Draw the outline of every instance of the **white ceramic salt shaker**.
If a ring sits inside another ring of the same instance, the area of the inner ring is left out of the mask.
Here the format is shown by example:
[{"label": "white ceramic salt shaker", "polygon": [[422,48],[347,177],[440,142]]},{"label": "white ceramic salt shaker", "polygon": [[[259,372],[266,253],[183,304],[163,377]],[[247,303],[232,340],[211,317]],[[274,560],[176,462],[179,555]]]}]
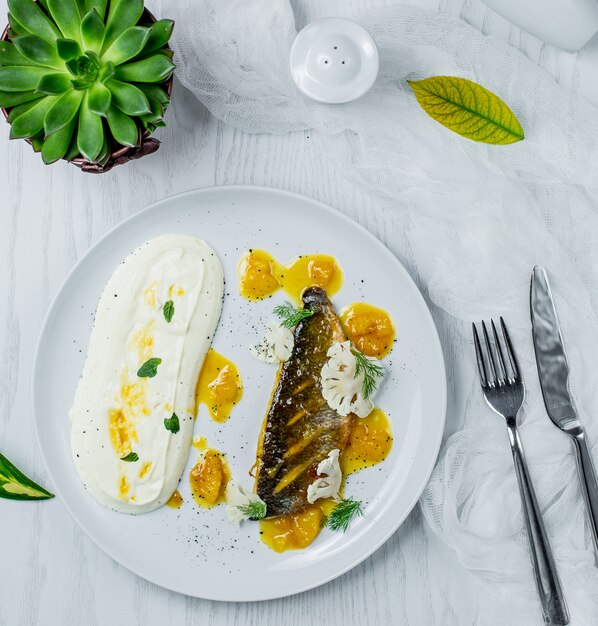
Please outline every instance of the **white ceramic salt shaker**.
[{"label": "white ceramic salt shaker", "polygon": [[377,77],[379,66],[379,57],[376,45],[370,34],[359,24],[343,18],[324,18],[310,23],[297,34],[292,46],[290,56],[290,69],[294,82],[303,94],[316,101],[326,103],[345,103],[359,98],[371,88]]},{"label": "white ceramic salt shaker", "polygon": [[569,52],[575,52],[585,45],[598,31],[598,2],[594,0],[484,0],[485,3],[511,22],[543,41]]}]

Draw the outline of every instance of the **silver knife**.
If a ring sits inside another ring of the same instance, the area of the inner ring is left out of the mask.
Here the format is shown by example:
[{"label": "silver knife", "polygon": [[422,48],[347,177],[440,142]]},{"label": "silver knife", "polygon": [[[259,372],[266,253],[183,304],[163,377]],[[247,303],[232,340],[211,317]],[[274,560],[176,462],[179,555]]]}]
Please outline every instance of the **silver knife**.
[{"label": "silver knife", "polygon": [[559,324],[546,272],[542,267],[536,266],[533,271],[531,282],[531,298],[530,302],[534,344],[539,377],[546,410],[553,423],[573,439],[581,480],[582,490],[587,507],[596,554],[598,559],[598,482],[596,472],[587,443],[585,433],[569,389],[569,366],[565,352]]}]

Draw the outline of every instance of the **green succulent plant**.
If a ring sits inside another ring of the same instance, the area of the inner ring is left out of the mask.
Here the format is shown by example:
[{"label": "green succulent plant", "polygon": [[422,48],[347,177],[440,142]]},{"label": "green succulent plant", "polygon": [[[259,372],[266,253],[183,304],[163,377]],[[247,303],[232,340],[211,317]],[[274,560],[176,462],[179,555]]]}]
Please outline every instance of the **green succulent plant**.
[{"label": "green succulent plant", "polygon": [[82,155],[90,163],[106,164],[112,151],[120,146],[139,146],[143,133],[165,125],[162,117],[170,99],[161,85],[170,78],[174,69],[171,50],[165,48],[175,24],[169,19],[141,25],[144,9],[142,0],[9,0],[9,41],[0,41],[0,107],[9,109],[10,137],[30,139],[48,165],[64,157],[71,160]]}]

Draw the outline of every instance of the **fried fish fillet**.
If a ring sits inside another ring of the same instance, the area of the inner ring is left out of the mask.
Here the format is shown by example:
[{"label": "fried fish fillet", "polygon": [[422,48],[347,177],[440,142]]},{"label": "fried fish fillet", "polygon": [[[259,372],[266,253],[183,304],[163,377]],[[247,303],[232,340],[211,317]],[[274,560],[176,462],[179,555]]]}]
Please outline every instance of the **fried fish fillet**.
[{"label": "fried fish fillet", "polygon": [[348,442],[353,415],[342,416],[329,407],[322,395],[320,377],[322,367],[328,359],[327,352],[333,343],[347,341],[340,322],[325,291],[318,287],[312,287],[303,292],[304,307],[314,314],[299,323],[294,332],[294,346],[291,357],[281,365],[276,386],[272,396],[270,408],[264,422],[257,451],[256,493],[267,503],[267,516],[272,517],[300,512],[308,505],[307,488],[317,477],[317,465],[334,449],[343,450]]}]

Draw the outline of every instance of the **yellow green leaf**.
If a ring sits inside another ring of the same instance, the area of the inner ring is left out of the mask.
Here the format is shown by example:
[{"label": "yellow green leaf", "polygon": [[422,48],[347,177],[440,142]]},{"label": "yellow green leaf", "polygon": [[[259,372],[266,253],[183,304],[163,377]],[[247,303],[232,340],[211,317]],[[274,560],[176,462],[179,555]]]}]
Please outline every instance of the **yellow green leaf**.
[{"label": "yellow green leaf", "polygon": [[52,494],[26,476],[5,457],[0,452],[0,498],[5,498],[17,500],[37,500],[46,499],[54,497]]},{"label": "yellow green leaf", "polygon": [[524,130],[515,115],[503,100],[477,83],[460,77],[444,76],[437,76],[418,81],[408,81],[419,103],[426,113],[439,123],[462,136],[475,141],[491,144],[510,144],[524,139]]}]

